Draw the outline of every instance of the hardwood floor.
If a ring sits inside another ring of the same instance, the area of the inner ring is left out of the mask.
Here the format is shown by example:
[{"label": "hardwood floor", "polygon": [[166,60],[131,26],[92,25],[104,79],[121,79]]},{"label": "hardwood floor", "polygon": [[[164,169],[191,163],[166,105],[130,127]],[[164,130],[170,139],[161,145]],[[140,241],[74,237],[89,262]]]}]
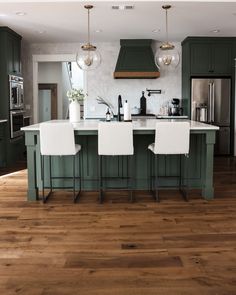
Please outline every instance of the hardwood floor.
[{"label": "hardwood floor", "polygon": [[30,203],[26,202],[26,190],[27,182],[25,170],[0,178],[0,294],[5,295],[15,294],[50,295],[78,294],[83,295],[188,295],[236,295],[236,159],[217,158],[215,168],[215,199],[209,202],[203,200],[198,192],[192,192],[188,203],[184,202],[177,192],[161,192],[161,204],[155,203],[149,195],[141,192],[137,195],[137,203],[130,204],[125,193],[115,193],[101,205],[97,203],[97,193],[84,193],[79,203],[73,205],[71,192],[56,192],[45,206],[40,202]]}]

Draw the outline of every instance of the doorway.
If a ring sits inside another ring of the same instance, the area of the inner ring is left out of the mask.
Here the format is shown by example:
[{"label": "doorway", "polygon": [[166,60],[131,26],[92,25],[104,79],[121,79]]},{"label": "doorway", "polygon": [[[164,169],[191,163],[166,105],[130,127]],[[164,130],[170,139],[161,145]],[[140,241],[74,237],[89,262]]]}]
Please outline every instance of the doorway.
[{"label": "doorway", "polygon": [[[72,62],[72,65],[76,60],[76,54],[41,54],[39,55],[33,55],[33,120],[34,124],[39,123],[39,106],[38,83],[56,83],[58,86],[57,92],[58,98],[57,105],[58,103],[58,113],[57,115],[58,119],[65,119],[66,112],[68,105],[68,100],[66,96],[66,91],[68,90],[68,86],[65,86],[63,81],[62,75],[62,71],[60,71],[61,75],[60,74],[61,80],[55,80],[55,71],[52,75],[52,68],[53,64],[62,63],[68,62]],[[83,88],[85,93],[87,93],[87,77],[86,72],[82,71],[81,76],[82,80],[81,81],[81,86],[79,87]],[[49,68],[51,70],[46,72],[45,76],[41,79],[40,73],[42,69],[41,65],[50,63]],[[86,118],[86,101],[85,99],[84,115]],[[71,85],[77,88],[77,85]],[[47,77],[47,80],[43,79]]]},{"label": "doorway", "polygon": [[42,122],[51,120],[56,119],[58,118],[58,114],[57,109],[58,109],[57,104],[58,106],[57,84],[47,83],[42,83],[38,84],[38,89],[39,109],[39,122]]}]

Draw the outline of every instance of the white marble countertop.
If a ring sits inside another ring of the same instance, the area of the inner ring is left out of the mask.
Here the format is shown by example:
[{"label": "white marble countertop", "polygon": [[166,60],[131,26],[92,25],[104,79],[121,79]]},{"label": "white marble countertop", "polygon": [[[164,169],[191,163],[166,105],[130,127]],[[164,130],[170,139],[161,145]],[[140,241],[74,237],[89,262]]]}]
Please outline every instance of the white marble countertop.
[{"label": "white marble countertop", "polygon": [[188,119],[188,116],[175,116],[161,115],[157,115],[157,119]]},{"label": "white marble countertop", "polygon": [[0,124],[3,123],[5,123],[9,120],[4,119],[6,120],[0,120]]},{"label": "white marble countertop", "polygon": [[[133,126],[133,130],[155,130],[155,127],[157,121],[162,122],[165,120],[161,119],[137,119],[132,121]],[[190,120],[184,119],[166,119],[165,121],[173,122],[173,124],[176,122],[189,122],[190,124],[190,130],[219,130],[219,127],[217,126],[212,125]],[[81,120],[81,121],[77,123],[73,123],[74,129],[74,130],[87,131],[94,131],[98,130],[98,123],[102,121],[98,120]],[[26,131],[38,131],[40,126],[40,123],[21,128],[21,130]],[[47,121],[50,122],[65,122],[69,120],[53,120],[51,121]]]}]

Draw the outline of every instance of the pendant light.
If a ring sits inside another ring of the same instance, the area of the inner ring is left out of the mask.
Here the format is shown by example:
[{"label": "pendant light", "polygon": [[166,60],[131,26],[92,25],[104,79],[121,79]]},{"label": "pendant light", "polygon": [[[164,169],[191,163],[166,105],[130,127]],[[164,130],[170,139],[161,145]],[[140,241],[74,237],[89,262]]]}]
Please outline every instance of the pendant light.
[{"label": "pendant light", "polygon": [[79,68],[86,71],[88,70],[92,70],[96,68],[100,65],[101,61],[101,57],[100,54],[95,46],[90,43],[90,11],[93,7],[93,5],[85,5],[84,8],[87,9],[88,13],[88,40],[86,44],[82,45],[76,56],[76,61]]},{"label": "pendant light", "polygon": [[155,61],[156,65],[160,68],[175,68],[178,66],[180,59],[179,53],[178,52],[173,44],[169,43],[168,36],[168,9],[172,8],[171,7],[171,5],[163,5],[162,7],[166,12],[166,41],[163,43],[162,43],[160,47],[156,53],[155,57]]}]

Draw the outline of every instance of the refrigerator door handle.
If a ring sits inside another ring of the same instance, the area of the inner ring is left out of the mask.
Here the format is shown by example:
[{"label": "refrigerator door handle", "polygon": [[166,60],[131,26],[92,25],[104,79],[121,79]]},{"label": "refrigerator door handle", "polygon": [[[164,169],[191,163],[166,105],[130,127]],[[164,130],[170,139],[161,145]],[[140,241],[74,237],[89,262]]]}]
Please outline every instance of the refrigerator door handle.
[{"label": "refrigerator door handle", "polygon": [[212,104],[211,117],[211,121],[213,124],[214,120],[215,106],[215,85],[216,84],[212,83]]},{"label": "refrigerator door handle", "polygon": [[208,123],[210,123],[212,119],[212,87],[210,82],[208,85],[208,112],[209,110],[208,119]]}]

